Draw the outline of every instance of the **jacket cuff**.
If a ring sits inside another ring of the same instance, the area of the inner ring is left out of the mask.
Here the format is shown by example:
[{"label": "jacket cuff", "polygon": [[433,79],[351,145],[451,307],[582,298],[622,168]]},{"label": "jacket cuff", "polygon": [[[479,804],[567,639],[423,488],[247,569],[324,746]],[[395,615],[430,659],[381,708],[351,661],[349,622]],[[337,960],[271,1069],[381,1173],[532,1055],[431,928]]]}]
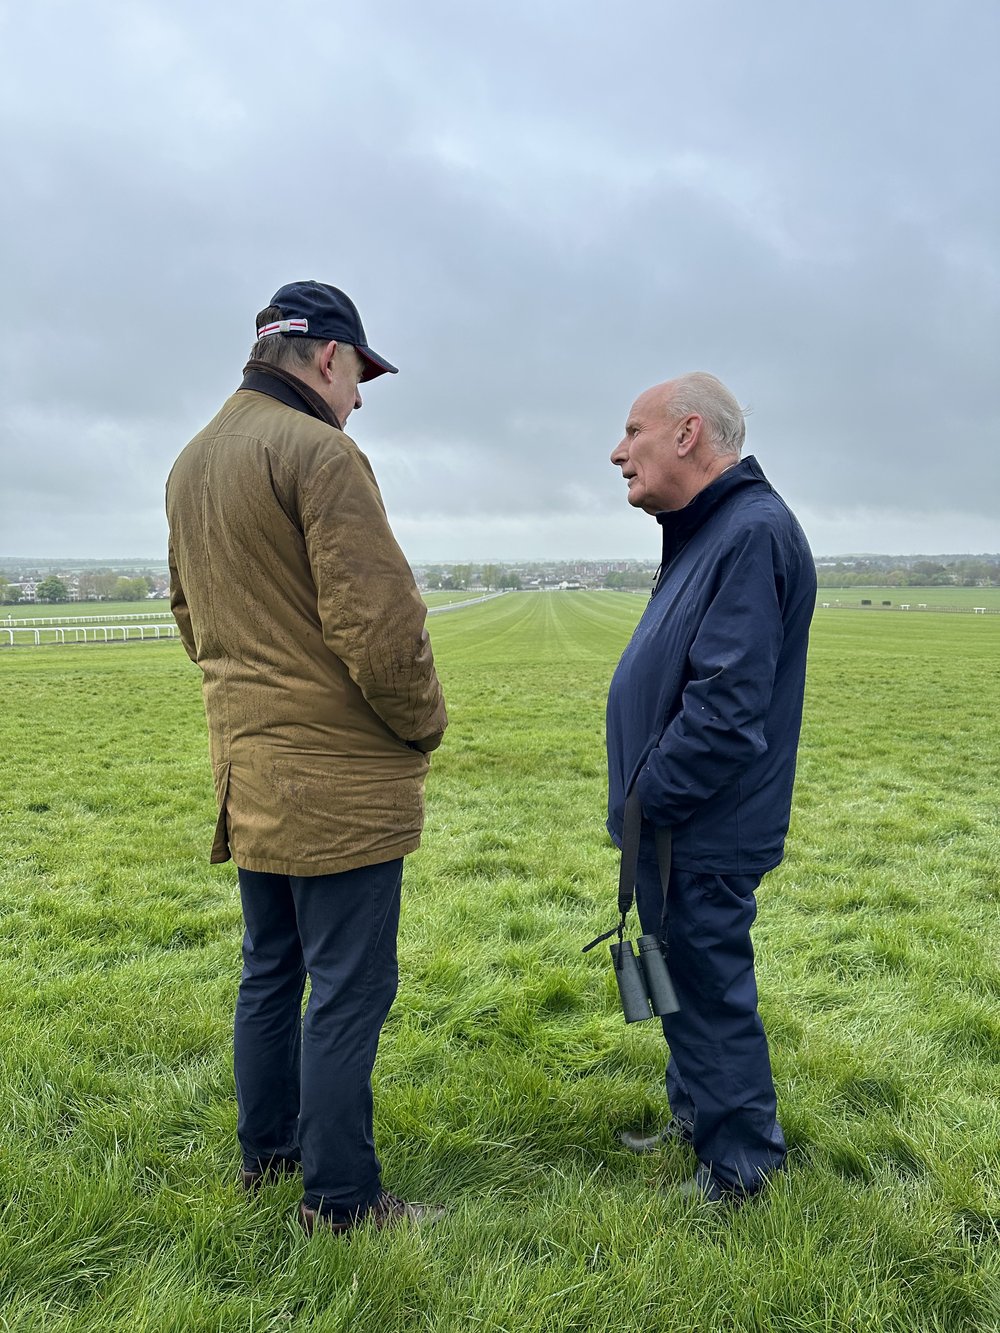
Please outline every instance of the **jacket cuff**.
[{"label": "jacket cuff", "polygon": [[441,745],[443,738],[443,731],[420,739],[404,742],[408,747],[416,751],[426,754],[436,749]]}]

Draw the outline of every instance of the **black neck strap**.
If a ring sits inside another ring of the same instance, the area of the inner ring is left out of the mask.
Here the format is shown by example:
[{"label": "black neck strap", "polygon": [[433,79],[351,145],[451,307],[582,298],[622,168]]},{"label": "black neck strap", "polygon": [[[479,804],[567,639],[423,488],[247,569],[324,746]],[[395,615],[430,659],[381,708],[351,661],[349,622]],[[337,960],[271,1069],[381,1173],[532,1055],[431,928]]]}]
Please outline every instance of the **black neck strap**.
[{"label": "black neck strap", "polygon": [[[627,797],[624,810],[618,896],[619,923],[615,928],[599,936],[583,948],[584,953],[615,934],[623,940],[626,918],[633,905],[642,827],[642,806],[634,784]],[[672,840],[670,827],[654,826],[654,834],[663,901],[660,936],[665,937],[668,886],[670,873]]]}]

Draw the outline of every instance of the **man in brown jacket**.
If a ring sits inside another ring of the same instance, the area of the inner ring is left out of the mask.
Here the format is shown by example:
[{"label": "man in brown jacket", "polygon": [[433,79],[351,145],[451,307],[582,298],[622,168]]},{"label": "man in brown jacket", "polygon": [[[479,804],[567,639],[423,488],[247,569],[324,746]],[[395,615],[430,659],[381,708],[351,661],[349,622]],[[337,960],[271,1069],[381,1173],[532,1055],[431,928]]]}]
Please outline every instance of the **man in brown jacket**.
[{"label": "man in brown jacket", "polygon": [[[342,291],[315,281],[283,287],[257,318],[257,338],[240,387],[178,457],[167,482],[172,606],[186,650],[201,669],[219,814],[211,860],[236,860],[246,933],[235,1021],[235,1069],[243,1185],[251,1191],[273,1177],[302,1169],[304,1194],[299,1213],[303,1227],[346,1231],[366,1217],[377,1225],[420,1220],[427,1212],[384,1191],[373,1139],[371,1076],[379,1035],[397,989],[396,945],[403,857],[420,844],[427,754],[439,745],[448,720],[425,627],[426,608],[389,526],[371,465],[342,429],[351,411],[361,406],[360,383],[397,369],[369,348],[357,309]],[[312,986],[303,1024],[300,1008],[307,974]]]}]

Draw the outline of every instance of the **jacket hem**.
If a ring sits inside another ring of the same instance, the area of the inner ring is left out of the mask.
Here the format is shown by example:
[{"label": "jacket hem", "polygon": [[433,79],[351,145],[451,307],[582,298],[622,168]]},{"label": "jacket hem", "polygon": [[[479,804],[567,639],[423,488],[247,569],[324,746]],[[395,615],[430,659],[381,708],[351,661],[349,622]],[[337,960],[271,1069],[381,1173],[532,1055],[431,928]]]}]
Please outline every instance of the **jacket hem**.
[{"label": "jacket hem", "polygon": [[781,863],[783,856],[768,858],[759,862],[743,859],[736,861],[711,858],[687,858],[674,856],[671,863],[673,868],[686,873],[723,875],[765,875]]},{"label": "jacket hem", "polygon": [[[765,875],[782,863],[784,859],[784,848],[764,854],[759,860],[741,853],[727,859],[717,856],[693,855],[684,851],[683,846],[678,849],[678,842],[675,831],[671,861],[672,867],[688,873],[731,875]],[[656,861],[655,848],[651,839],[647,842],[645,833],[640,844],[639,859],[651,863]],[[609,820],[605,826],[615,847],[621,851],[622,837],[620,830],[614,827]]]},{"label": "jacket hem", "polygon": [[284,875],[299,877],[319,877],[341,873],[398,859],[416,850],[420,844],[420,834],[401,843],[361,850],[348,856],[300,861],[264,858],[253,855],[242,855],[234,849],[232,857],[237,867],[251,872]]}]

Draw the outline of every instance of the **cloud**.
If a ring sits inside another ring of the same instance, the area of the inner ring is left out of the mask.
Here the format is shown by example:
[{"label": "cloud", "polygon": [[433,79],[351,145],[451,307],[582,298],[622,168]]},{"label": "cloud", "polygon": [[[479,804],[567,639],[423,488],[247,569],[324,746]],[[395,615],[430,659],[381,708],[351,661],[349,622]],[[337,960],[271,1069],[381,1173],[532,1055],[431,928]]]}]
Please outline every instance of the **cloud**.
[{"label": "cloud", "polygon": [[763,10],[733,1],[695,8],[654,3],[473,6],[437,0],[358,7],[196,6],[188,1],[74,6],[47,1],[5,13],[0,68],[8,313],[0,331],[0,439],[5,457],[0,552],[98,555],[163,551],[162,483],[174,455],[237,384],[258,311],[282,282],[311,275],[343,285],[359,302],[371,340],[403,373],[371,384],[351,430],[374,462],[393,519],[412,558],[650,553],[656,526],[629,511],[609,456],[633,397],[649,384],[693,368],[714,370],[752,407],[750,446],[826,552],[843,535],[853,549],[961,550],[974,532],[985,549],[1000,549],[994,352],[1000,340],[1000,182],[986,167],[1000,110],[991,60],[1000,38],[1000,11],[974,3],[916,4],[899,14],[852,1],[831,11],[781,0]]}]

